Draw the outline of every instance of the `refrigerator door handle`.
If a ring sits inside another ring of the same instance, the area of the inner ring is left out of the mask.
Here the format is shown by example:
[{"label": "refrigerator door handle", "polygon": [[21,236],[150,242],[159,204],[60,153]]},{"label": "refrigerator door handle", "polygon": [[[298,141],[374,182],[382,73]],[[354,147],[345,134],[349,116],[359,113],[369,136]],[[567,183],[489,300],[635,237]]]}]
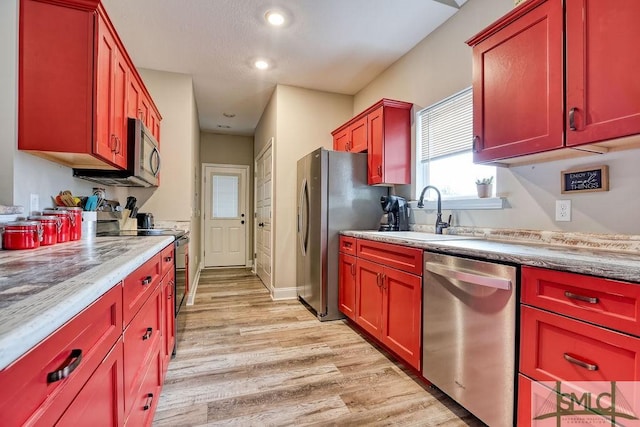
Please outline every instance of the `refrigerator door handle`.
[{"label": "refrigerator door handle", "polygon": [[304,179],[300,190],[298,220],[298,229],[300,249],[302,254],[305,256],[308,248],[309,226],[309,198],[308,181]]}]

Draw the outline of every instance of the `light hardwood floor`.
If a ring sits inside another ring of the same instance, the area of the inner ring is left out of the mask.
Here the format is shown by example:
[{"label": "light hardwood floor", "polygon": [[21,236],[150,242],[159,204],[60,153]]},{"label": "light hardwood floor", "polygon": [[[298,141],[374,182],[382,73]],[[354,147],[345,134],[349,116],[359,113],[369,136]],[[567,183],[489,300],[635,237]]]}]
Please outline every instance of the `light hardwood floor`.
[{"label": "light hardwood floor", "polygon": [[405,426],[446,426],[483,425],[437,389],[425,386],[384,351],[374,346],[344,321],[320,322],[297,301],[273,302],[264,286],[249,270],[231,270],[206,270],[202,272],[194,305],[183,309],[178,327],[178,354],[171,362],[154,421],[155,426],[231,425],[236,426],[339,425],[368,426],[400,425]]}]

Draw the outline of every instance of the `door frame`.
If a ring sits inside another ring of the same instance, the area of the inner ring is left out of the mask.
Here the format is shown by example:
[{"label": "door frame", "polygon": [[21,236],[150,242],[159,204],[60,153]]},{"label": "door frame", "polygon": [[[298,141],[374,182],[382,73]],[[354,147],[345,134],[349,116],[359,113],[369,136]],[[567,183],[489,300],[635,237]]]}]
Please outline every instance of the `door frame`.
[{"label": "door frame", "polygon": [[[206,202],[206,193],[207,189],[206,182],[206,167],[213,167],[223,169],[229,169],[233,168],[246,170],[247,181],[245,184],[245,200],[246,224],[252,224],[249,220],[250,202],[250,193],[249,189],[250,177],[250,165],[222,164],[212,163],[201,163],[201,209],[202,215],[200,216],[201,234],[201,239],[200,258],[205,266],[206,230],[205,224]],[[248,256],[248,250],[250,250],[250,240],[249,238],[252,230],[246,230],[245,235],[245,267],[252,267],[252,257]],[[211,268],[230,268],[228,267],[208,267]]]},{"label": "door frame", "polygon": [[274,275],[274,246],[275,224],[275,216],[273,215],[275,202],[274,189],[275,172],[274,169],[275,164],[274,159],[274,151],[275,147],[274,142],[274,137],[271,137],[266,144],[254,158],[254,192],[253,233],[253,243],[254,265],[253,272],[257,275],[257,205],[257,163],[259,158],[265,154],[268,149],[271,149],[271,187],[270,191],[271,197],[271,212],[270,255],[270,283],[264,284],[269,290],[273,298],[274,288],[273,289]]}]

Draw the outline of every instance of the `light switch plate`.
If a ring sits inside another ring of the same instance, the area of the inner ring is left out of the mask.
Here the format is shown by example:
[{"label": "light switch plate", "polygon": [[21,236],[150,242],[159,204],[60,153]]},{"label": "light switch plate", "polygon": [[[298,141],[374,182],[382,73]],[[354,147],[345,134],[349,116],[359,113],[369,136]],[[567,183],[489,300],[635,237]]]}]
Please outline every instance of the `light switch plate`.
[{"label": "light switch plate", "polygon": [[30,194],[30,198],[29,213],[32,214],[36,211],[39,211],[39,195],[37,194]]},{"label": "light switch plate", "polygon": [[556,221],[564,221],[566,222],[571,221],[571,200],[556,200],[556,208],[555,217]]}]

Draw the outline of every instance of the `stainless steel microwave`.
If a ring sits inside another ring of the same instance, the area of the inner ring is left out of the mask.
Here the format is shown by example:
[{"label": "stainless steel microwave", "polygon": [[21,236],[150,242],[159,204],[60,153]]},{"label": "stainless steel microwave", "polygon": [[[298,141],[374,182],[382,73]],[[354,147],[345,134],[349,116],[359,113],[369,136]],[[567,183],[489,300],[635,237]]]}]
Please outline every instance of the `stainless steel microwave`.
[{"label": "stainless steel microwave", "polygon": [[128,118],[127,146],[128,150],[128,169],[122,170],[73,169],[73,176],[79,178],[109,186],[142,187],[153,187],[158,185],[161,160],[158,144],[151,132],[140,119]]}]

